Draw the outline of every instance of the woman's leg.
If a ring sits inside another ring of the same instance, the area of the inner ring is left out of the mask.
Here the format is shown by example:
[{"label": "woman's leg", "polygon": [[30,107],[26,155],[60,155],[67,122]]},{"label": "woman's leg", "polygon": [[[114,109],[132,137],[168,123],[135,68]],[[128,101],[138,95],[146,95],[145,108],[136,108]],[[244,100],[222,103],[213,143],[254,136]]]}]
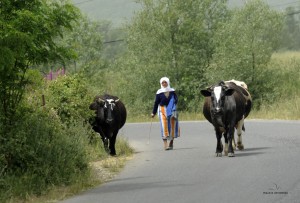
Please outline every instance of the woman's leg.
[{"label": "woman's leg", "polygon": [[169,129],[168,120],[166,116],[166,107],[164,106],[159,106],[158,113],[160,122],[161,130],[161,134],[163,141],[164,145],[164,149],[167,150],[169,149],[168,145],[167,140],[168,139],[170,134],[169,133]]},{"label": "woman's leg", "polygon": [[164,106],[159,106],[159,115],[158,113],[161,127],[161,133],[162,139],[168,139],[169,135],[170,135],[169,132],[168,118],[166,116],[166,107]]},{"label": "woman's leg", "polygon": [[169,150],[168,144],[167,143],[167,139],[163,139],[164,144],[164,148],[165,150]]},{"label": "woman's leg", "polygon": [[172,139],[169,144],[169,149],[172,150],[173,148],[174,139]]}]

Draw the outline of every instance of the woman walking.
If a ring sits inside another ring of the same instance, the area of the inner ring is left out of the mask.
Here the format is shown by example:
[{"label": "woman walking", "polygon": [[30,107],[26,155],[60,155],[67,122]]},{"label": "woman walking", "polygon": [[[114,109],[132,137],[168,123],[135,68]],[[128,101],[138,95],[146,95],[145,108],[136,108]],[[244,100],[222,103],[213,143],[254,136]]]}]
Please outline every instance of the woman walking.
[{"label": "woman walking", "polygon": [[[180,136],[180,130],[178,122],[178,118],[176,106],[178,101],[178,99],[174,89],[170,87],[170,82],[168,78],[164,77],[159,80],[161,81],[160,82],[161,88],[157,90],[153,110],[151,115],[152,119],[158,112],[158,116],[160,121],[161,130],[161,134],[163,141],[165,150],[169,150],[173,149],[174,143],[174,138],[176,138]],[[168,141],[169,139],[169,143],[168,145]]]}]

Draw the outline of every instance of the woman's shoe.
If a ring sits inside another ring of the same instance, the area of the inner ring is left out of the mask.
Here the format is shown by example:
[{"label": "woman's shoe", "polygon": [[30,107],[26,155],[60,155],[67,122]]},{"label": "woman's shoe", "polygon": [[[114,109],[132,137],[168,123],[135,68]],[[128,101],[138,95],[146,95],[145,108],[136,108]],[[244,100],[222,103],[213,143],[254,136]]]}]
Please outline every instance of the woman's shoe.
[{"label": "woman's shoe", "polygon": [[169,144],[169,148],[168,146],[169,150],[171,150],[173,149],[173,140],[171,140]]},{"label": "woman's shoe", "polygon": [[168,143],[167,145],[167,140],[165,139],[163,140],[164,144],[164,148],[165,150],[169,150]]}]

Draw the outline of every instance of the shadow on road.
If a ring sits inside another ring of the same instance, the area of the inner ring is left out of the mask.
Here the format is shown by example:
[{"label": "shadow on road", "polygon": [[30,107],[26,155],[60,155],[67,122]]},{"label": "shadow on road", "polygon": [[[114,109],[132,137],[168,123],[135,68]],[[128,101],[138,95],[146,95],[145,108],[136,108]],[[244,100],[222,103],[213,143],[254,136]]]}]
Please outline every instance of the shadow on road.
[{"label": "shadow on road", "polygon": [[248,156],[252,156],[264,154],[267,152],[261,150],[265,150],[271,148],[269,147],[259,147],[255,148],[247,148],[241,151],[242,150],[236,150],[240,153],[236,153],[234,154],[238,157]]},{"label": "shadow on road", "polygon": [[246,151],[257,151],[261,150],[270,149],[270,147],[259,147],[255,148],[247,148],[242,151],[248,152]]}]

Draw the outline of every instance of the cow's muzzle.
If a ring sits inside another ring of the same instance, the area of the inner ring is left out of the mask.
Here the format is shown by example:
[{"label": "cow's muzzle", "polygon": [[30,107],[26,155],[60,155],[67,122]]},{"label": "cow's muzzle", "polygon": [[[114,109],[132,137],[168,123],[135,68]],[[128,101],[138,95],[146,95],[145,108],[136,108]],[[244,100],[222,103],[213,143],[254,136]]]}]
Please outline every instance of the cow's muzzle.
[{"label": "cow's muzzle", "polygon": [[106,119],[106,123],[109,124],[113,123],[113,119]]},{"label": "cow's muzzle", "polygon": [[216,125],[220,127],[224,127],[222,112],[213,112],[212,119]]}]

